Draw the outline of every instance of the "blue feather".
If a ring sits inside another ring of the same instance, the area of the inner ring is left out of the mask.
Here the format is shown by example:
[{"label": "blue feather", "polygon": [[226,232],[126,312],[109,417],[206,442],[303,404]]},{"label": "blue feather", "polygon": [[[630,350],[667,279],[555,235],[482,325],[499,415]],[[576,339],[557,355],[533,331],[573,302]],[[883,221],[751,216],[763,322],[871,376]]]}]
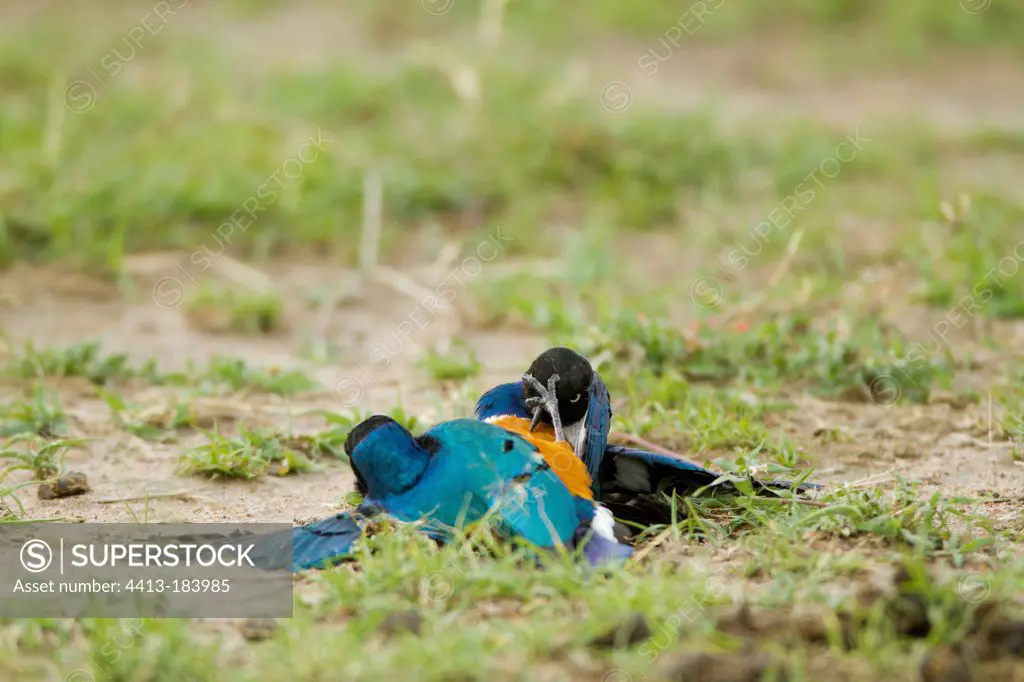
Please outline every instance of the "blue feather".
[{"label": "blue feather", "polygon": [[[477,522],[490,514],[496,516],[497,530],[508,539],[521,539],[538,548],[573,547],[583,542],[585,556],[596,564],[624,558],[632,552],[628,546],[612,547],[607,539],[588,534],[595,515],[595,502],[574,497],[528,440],[486,422],[464,419],[441,423],[417,438],[395,422],[378,419],[349,453],[353,467],[365,484],[367,496],[357,512],[365,517],[382,514],[402,522],[424,522],[423,532],[442,541],[450,539],[453,529]],[[350,555],[352,544],[364,533],[359,519],[343,514],[293,530],[292,541],[294,546],[293,569],[327,566]],[[272,556],[286,538],[269,536],[263,543],[263,553]]]},{"label": "blue feather", "polygon": [[581,456],[588,469],[593,482],[592,487],[595,497],[600,496],[600,472],[603,460],[606,454],[606,449],[612,418],[612,413],[610,396],[606,386],[599,374],[595,371],[592,378],[588,392],[588,408],[583,426],[586,430],[586,436]]},{"label": "blue feather", "polygon": [[532,418],[532,414],[525,404],[522,393],[522,381],[512,383],[500,384],[487,391],[478,400],[474,411],[476,419],[483,420],[502,415],[506,415],[528,419]]},{"label": "blue feather", "polygon": [[[609,393],[602,379],[595,373],[588,392],[588,409],[581,428],[584,432],[585,442],[580,454],[587,467],[593,482],[592,488],[596,497],[599,493],[599,476],[611,423],[612,414]],[[477,419],[484,420],[498,416],[506,415],[528,419],[532,418],[532,413],[525,404],[522,394],[522,381],[497,385],[486,392],[478,399],[474,412]]]},{"label": "blue feather", "polygon": [[294,572],[314,568],[324,568],[350,557],[354,543],[364,534],[364,522],[357,515],[341,513],[332,517],[287,530],[257,536],[249,555],[256,567],[269,571],[286,569]]},{"label": "blue feather", "polygon": [[347,513],[341,513],[336,516],[293,529],[292,548],[292,570],[316,568],[323,568],[350,557],[353,544],[363,535],[364,526]]}]

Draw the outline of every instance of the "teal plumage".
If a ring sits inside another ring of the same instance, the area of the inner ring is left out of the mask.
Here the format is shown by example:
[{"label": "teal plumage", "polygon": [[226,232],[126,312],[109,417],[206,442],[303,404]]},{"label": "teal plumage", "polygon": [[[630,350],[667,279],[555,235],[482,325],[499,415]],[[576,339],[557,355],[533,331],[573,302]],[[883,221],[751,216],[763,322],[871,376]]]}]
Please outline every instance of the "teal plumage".
[{"label": "teal plumage", "polygon": [[[498,533],[504,538],[522,540],[541,549],[583,547],[583,553],[593,565],[624,561],[631,553],[631,547],[618,543],[613,534],[611,514],[590,500],[574,497],[529,441],[496,426],[469,418],[441,423],[417,438],[391,418],[375,415],[355,427],[344,444],[365,499],[354,514],[342,514],[293,530],[292,570],[326,566],[350,556],[353,543],[363,534],[364,519],[382,514],[404,522],[424,522],[424,532],[441,541],[451,539],[454,530],[492,516]],[[270,556],[283,538],[268,538],[256,553]]]}]

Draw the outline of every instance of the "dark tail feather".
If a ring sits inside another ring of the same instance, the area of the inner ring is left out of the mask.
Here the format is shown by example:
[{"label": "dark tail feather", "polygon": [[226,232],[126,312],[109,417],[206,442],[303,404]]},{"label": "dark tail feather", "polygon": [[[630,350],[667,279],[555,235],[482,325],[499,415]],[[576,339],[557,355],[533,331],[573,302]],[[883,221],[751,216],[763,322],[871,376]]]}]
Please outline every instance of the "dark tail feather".
[{"label": "dark tail feather", "polygon": [[610,511],[617,520],[624,522],[623,532],[619,540],[627,538],[639,533],[641,529],[657,525],[667,525],[680,520],[686,515],[685,506],[676,512],[682,516],[674,519],[671,505],[661,495],[640,495],[618,492],[620,493],[610,493],[602,497],[601,503]]},{"label": "dark tail feather", "polygon": [[[712,486],[706,492],[734,494],[737,488],[730,482],[714,483],[721,476],[699,466],[672,456],[641,449],[609,444],[606,449],[601,478],[602,489],[624,491],[636,493],[673,492],[679,495],[689,495],[708,486]],[[763,481],[752,479],[755,492],[769,494],[771,490],[794,489],[794,483],[789,481]],[[795,488],[795,492],[808,492],[821,487],[816,484],[802,483]]]},{"label": "dark tail feather", "polygon": [[636,493],[652,493],[662,489],[678,489],[682,495],[700,488],[711,484],[718,478],[716,474],[698,466],[674,457],[641,449],[617,445],[607,445],[600,475],[601,491],[626,491]]},{"label": "dark tail feather", "polygon": [[776,479],[769,481],[762,481],[753,479],[754,488],[758,491],[765,490],[791,490],[797,493],[807,493],[823,488],[820,484],[809,482],[803,482],[798,484],[794,481],[783,479]]}]

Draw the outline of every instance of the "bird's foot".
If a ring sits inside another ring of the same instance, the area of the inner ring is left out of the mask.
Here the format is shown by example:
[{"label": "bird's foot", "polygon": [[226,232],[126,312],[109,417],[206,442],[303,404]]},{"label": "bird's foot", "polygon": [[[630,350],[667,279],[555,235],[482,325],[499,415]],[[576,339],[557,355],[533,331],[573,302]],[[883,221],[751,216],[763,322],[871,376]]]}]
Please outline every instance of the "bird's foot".
[{"label": "bird's foot", "polygon": [[551,417],[556,440],[561,442],[566,440],[557,403],[556,384],[560,377],[556,374],[550,376],[547,387],[530,374],[525,374],[522,379],[531,385],[539,396],[526,399],[526,406],[533,410],[533,420],[529,430],[533,431],[539,421],[541,414],[541,410],[546,410]]}]

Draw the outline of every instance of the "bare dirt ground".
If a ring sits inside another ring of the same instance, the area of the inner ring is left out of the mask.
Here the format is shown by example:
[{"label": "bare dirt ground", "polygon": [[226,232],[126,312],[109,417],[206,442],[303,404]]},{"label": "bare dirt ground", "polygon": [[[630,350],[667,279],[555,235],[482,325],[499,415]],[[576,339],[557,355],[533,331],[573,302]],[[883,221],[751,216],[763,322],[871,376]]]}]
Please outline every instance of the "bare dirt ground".
[{"label": "bare dirt ground", "polygon": [[[320,418],[302,415],[316,409],[342,410],[331,388],[342,375],[359,375],[370,349],[384,341],[417,303],[408,296],[370,281],[329,317],[305,303],[309,291],[351,292],[355,274],[325,263],[277,263],[265,269],[287,303],[288,332],[268,337],[211,334],[198,329],[179,308],[162,309],[151,297],[153,283],[162,276],[175,276],[175,255],[156,254],[153,261],[135,260],[137,295],[128,299],[114,286],[56,268],[14,267],[1,280],[0,324],[13,348],[30,339],[38,346],[59,346],[95,338],[110,352],[125,352],[141,360],[156,356],[168,370],[218,355],[241,356],[254,365],[305,368],[327,387],[321,394],[294,400],[254,395],[239,408],[210,405],[211,416],[291,426],[299,433],[324,427]],[[1024,103],[1024,71],[995,59],[967,62],[954,56],[941,59],[923,73],[827,79],[775,43],[692,48],[636,88],[637,96],[687,108],[714,99],[739,119],[810,117],[855,126],[916,112],[938,124],[957,128],[962,122],[1019,125]],[[76,435],[102,437],[71,452],[68,467],[88,473],[94,493],[62,500],[43,501],[24,494],[29,515],[70,517],[91,521],[120,521],[147,514],[152,521],[260,520],[301,521],[329,514],[352,485],[348,468],[335,464],[318,473],[240,483],[206,482],[176,474],[177,457],[193,440],[155,446],[113,428],[109,413],[84,382],[67,381],[58,387]],[[963,407],[943,403],[898,409],[793,396],[801,407],[777,425],[810,448],[817,464],[817,481],[837,483],[899,475],[950,492],[992,495],[987,511],[997,523],[1019,518],[1024,508],[1024,467],[1009,458],[1007,443],[989,441],[991,427],[988,403]],[[463,330],[464,320],[454,319],[427,327],[388,367],[367,380],[358,407],[363,410],[387,410],[399,400],[413,413],[432,414],[446,389],[432,385],[412,366],[422,349],[459,328],[483,358],[501,358],[478,378],[478,388],[514,376],[545,344],[543,339],[523,333]],[[340,39],[333,19],[304,7],[269,19],[220,26],[204,25],[196,31],[217,31],[234,49],[312,62],[334,51],[360,49],[356,43]],[[622,76],[647,46],[619,46],[586,63],[587,77],[599,84]],[[679,276],[678,261],[654,240],[643,240],[631,256],[646,275]],[[342,349],[343,365],[321,367],[303,358],[301,340],[315,331]],[[1024,350],[1021,325],[1005,324],[1003,336],[1018,353]],[[888,240],[886,226],[867,226],[858,243]],[[940,314],[916,309],[921,339]],[[161,401],[161,389],[148,388],[128,397],[142,403]],[[999,374],[1001,361],[979,369],[979,384]],[[9,395],[19,389],[12,382],[2,390]],[[157,495],[143,511],[145,494]],[[877,285],[860,282],[861,291]]]}]

